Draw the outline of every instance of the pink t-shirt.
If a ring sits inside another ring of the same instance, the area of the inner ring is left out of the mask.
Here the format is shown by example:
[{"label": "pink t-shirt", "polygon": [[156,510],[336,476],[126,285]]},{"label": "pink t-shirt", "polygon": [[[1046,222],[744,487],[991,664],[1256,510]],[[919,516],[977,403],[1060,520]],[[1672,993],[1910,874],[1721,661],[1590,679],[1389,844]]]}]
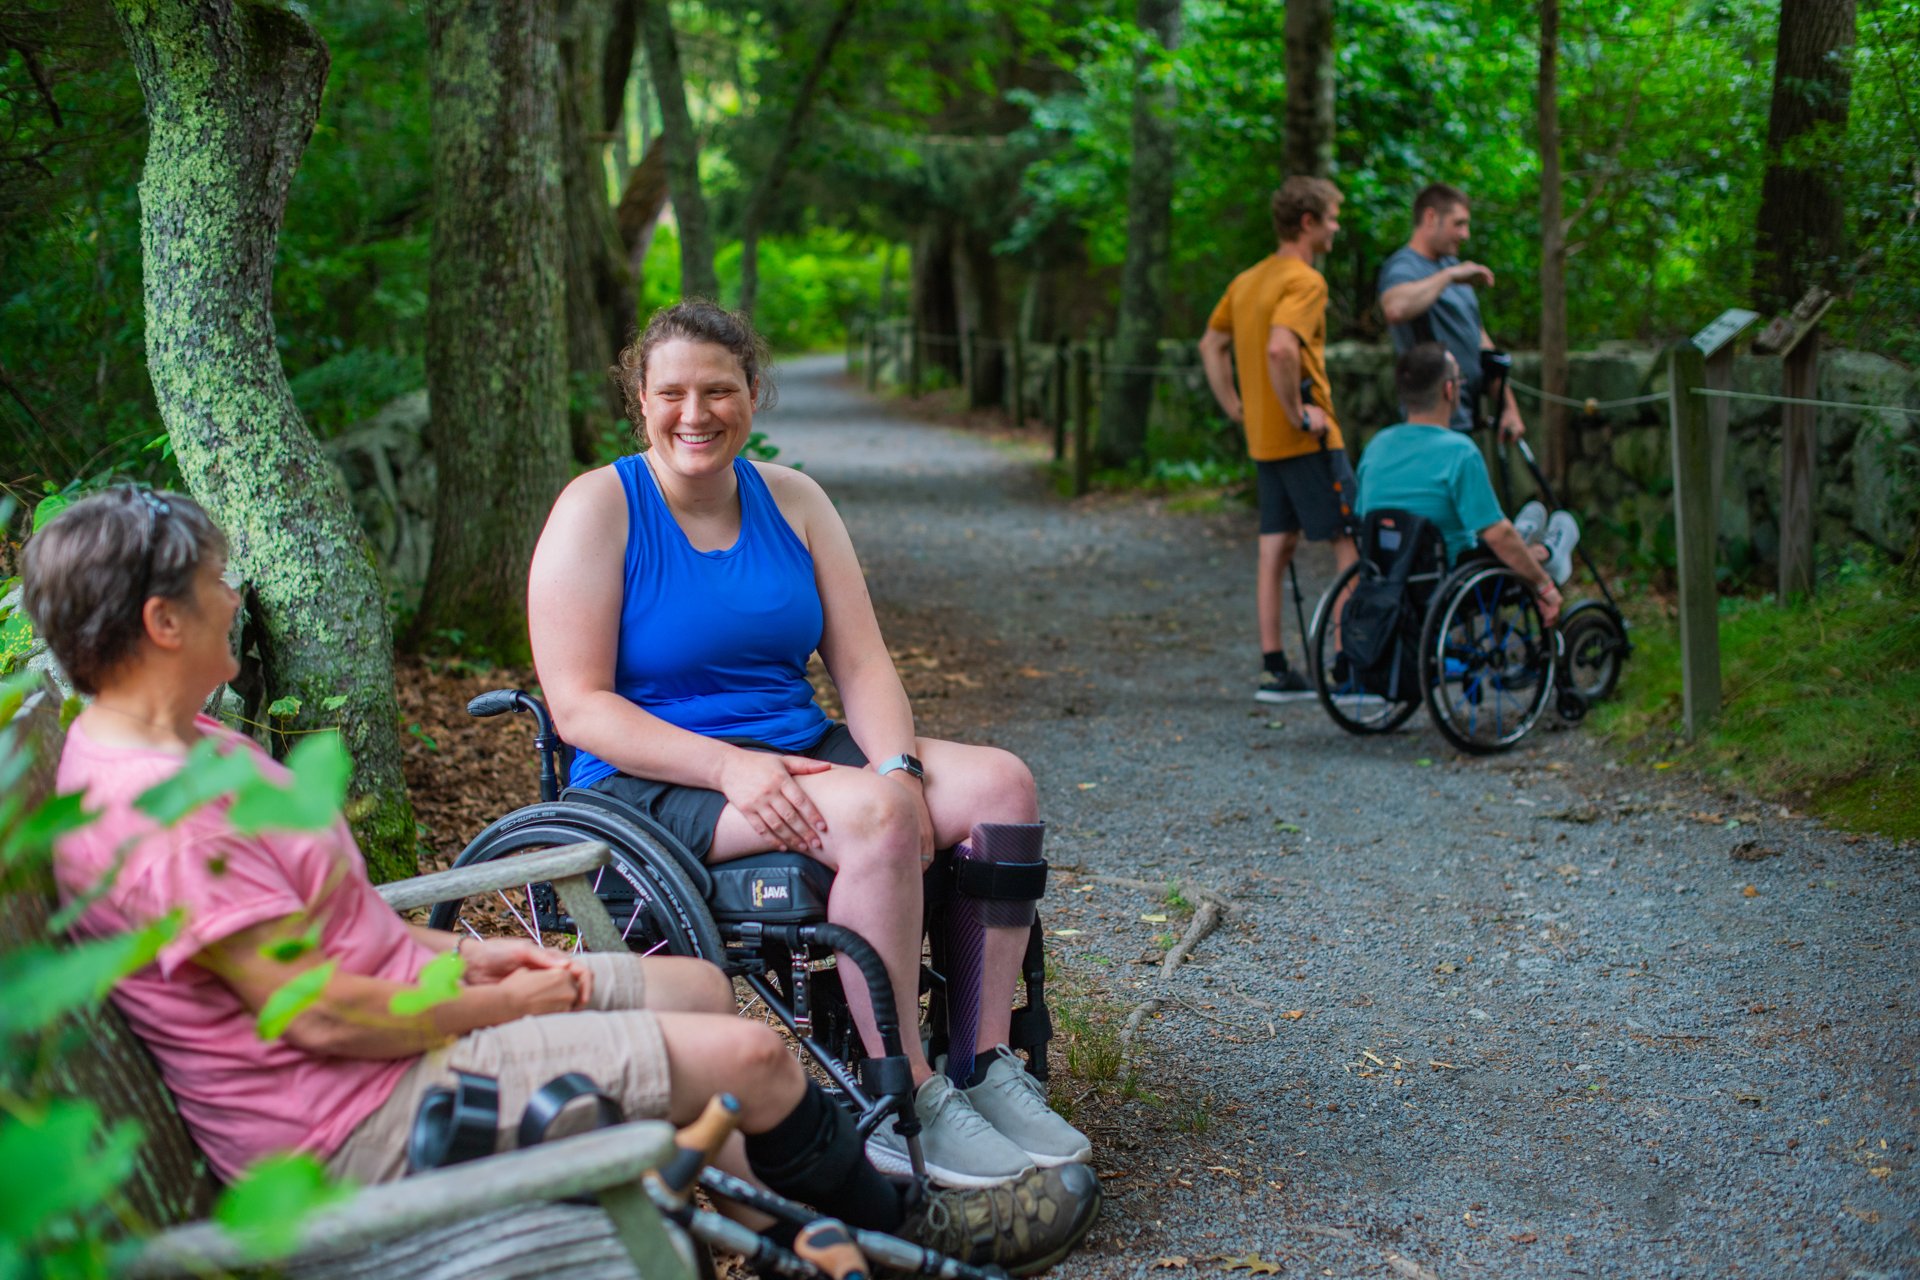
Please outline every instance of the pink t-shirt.
[{"label": "pink t-shirt", "polygon": [[[111,870],[123,842],[131,849],[108,891],[86,909],[72,931],[79,938],[125,933],[184,908],[184,925],[155,960],[119,983],[112,998],[156,1058],[186,1123],[219,1175],[231,1181],[246,1165],[271,1152],[301,1150],[326,1158],[386,1099],[415,1057],[377,1061],[315,1055],[284,1040],[261,1041],[254,1013],[225,982],[193,961],[207,946],[263,922],[302,912],[323,923],[319,949],[343,971],[412,984],[432,954],[375,892],[345,820],[324,831],[241,836],[227,825],[227,800],[203,807],[165,831],[132,806],[137,795],[179,771],[183,757],[156,750],[101,744],[76,724],[68,734],[56,780],[60,792],[86,791],[85,807],[101,816],[57,844],[55,869],[63,900],[89,889]],[[202,716],[201,732],[258,756],[263,773],[281,782],[289,775],[251,741]]]}]

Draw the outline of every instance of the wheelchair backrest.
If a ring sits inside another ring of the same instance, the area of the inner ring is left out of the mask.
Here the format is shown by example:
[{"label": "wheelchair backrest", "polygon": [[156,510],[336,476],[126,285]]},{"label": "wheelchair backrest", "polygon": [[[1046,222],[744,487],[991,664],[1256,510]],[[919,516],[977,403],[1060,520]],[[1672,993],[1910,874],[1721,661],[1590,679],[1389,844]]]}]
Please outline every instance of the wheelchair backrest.
[{"label": "wheelchair backrest", "polygon": [[1398,509],[1379,509],[1366,514],[1361,536],[1361,555],[1370,567],[1370,575],[1405,585],[1418,603],[1422,603],[1445,574],[1447,567],[1444,536],[1433,522],[1415,513]]}]

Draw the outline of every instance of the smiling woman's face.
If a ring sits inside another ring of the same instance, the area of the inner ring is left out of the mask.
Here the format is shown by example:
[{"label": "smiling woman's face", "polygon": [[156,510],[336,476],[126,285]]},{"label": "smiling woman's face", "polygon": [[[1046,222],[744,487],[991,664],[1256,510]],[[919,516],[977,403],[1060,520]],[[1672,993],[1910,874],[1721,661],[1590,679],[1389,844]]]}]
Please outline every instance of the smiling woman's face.
[{"label": "smiling woman's face", "polygon": [[752,430],[754,393],[737,358],[723,346],[678,338],[658,345],[647,357],[645,382],[640,398],[652,462],[689,478],[730,469],[734,457],[745,447]]}]

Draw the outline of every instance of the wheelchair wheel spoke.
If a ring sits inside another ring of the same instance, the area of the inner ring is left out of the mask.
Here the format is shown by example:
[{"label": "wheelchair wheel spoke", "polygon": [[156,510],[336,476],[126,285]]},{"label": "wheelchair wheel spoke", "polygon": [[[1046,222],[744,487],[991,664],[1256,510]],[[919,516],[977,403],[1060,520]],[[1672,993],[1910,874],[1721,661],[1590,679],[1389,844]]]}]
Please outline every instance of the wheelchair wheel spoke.
[{"label": "wheelchair wheel spoke", "polygon": [[[538,945],[541,941],[541,933],[514,905],[512,901],[504,891],[496,891],[496,895],[507,911],[529,937]],[[534,911],[531,888],[529,884],[527,901],[529,915]]]}]

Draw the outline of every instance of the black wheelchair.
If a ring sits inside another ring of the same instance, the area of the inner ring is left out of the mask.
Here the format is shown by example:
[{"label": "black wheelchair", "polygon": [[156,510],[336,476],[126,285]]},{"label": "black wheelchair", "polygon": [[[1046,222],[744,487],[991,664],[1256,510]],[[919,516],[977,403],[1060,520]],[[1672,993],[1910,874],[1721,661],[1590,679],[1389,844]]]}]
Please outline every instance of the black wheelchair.
[{"label": "black wheelchair", "polygon": [[1322,705],[1341,728],[1359,735],[1389,732],[1401,726],[1424,701],[1441,735],[1465,753],[1488,754],[1511,749],[1531,731],[1550,704],[1569,722],[1582,718],[1591,702],[1612,693],[1629,645],[1611,598],[1572,606],[1553,628],[1546,625],[1530,585],[1492,557],[1472,553],[1450,568],[1439,529],[1415,513],[1382,509],[1367,514],[1359,534],[1359,559],[1336,579],[1316,607],[1310,633],[1309,662]]},{"label": "black wheelchair", "polygon": [[[588,841],[606,843],[614,861],[593,887],[631,951],[707,959],[744,984],[788,1031],[854,1114],[864,1139],[891,1113],[922,1173],[904,1034],[923,1034],[931,1057],[946,1051],[948,907],[957,893],[980,899],[1037,899],[1044,884],[1045,863],[1009,864],[957,859],[943,849],[925,878],[927,946],[920,980],[927,1012],[897,1010],[881,958],[860,935],[825,919],[833,871],[809,857],[777,851],[707,866],[646,814],[608,794],[567,785],[572,756],[541,701],[519,690],[495,690],[472,698],[466,710],[478,718],[523,711],[534,719],[540,766],[540,800],[491,822],[457,857],[456,868],[528,851]],[[430,926],[487,936],[514,935],[566,949],[579,946],[577,931],[552,886],[535,882],[518,891],[442,903],[432,910]],[[1044,992],[1043,932],[1036,917],[1023,961],[1024,1006],[1014,1011],[1008,1047],[1025,1054],[1028,1072],[1045,1082],[1052,1027]],[[868,1056],[850,1014],[838,973],[836,952],[851,960],[864,975],[884,1047],[883,1057]],[[902,1012],[916,1014],[910,1027],[902,1027]]]}]

